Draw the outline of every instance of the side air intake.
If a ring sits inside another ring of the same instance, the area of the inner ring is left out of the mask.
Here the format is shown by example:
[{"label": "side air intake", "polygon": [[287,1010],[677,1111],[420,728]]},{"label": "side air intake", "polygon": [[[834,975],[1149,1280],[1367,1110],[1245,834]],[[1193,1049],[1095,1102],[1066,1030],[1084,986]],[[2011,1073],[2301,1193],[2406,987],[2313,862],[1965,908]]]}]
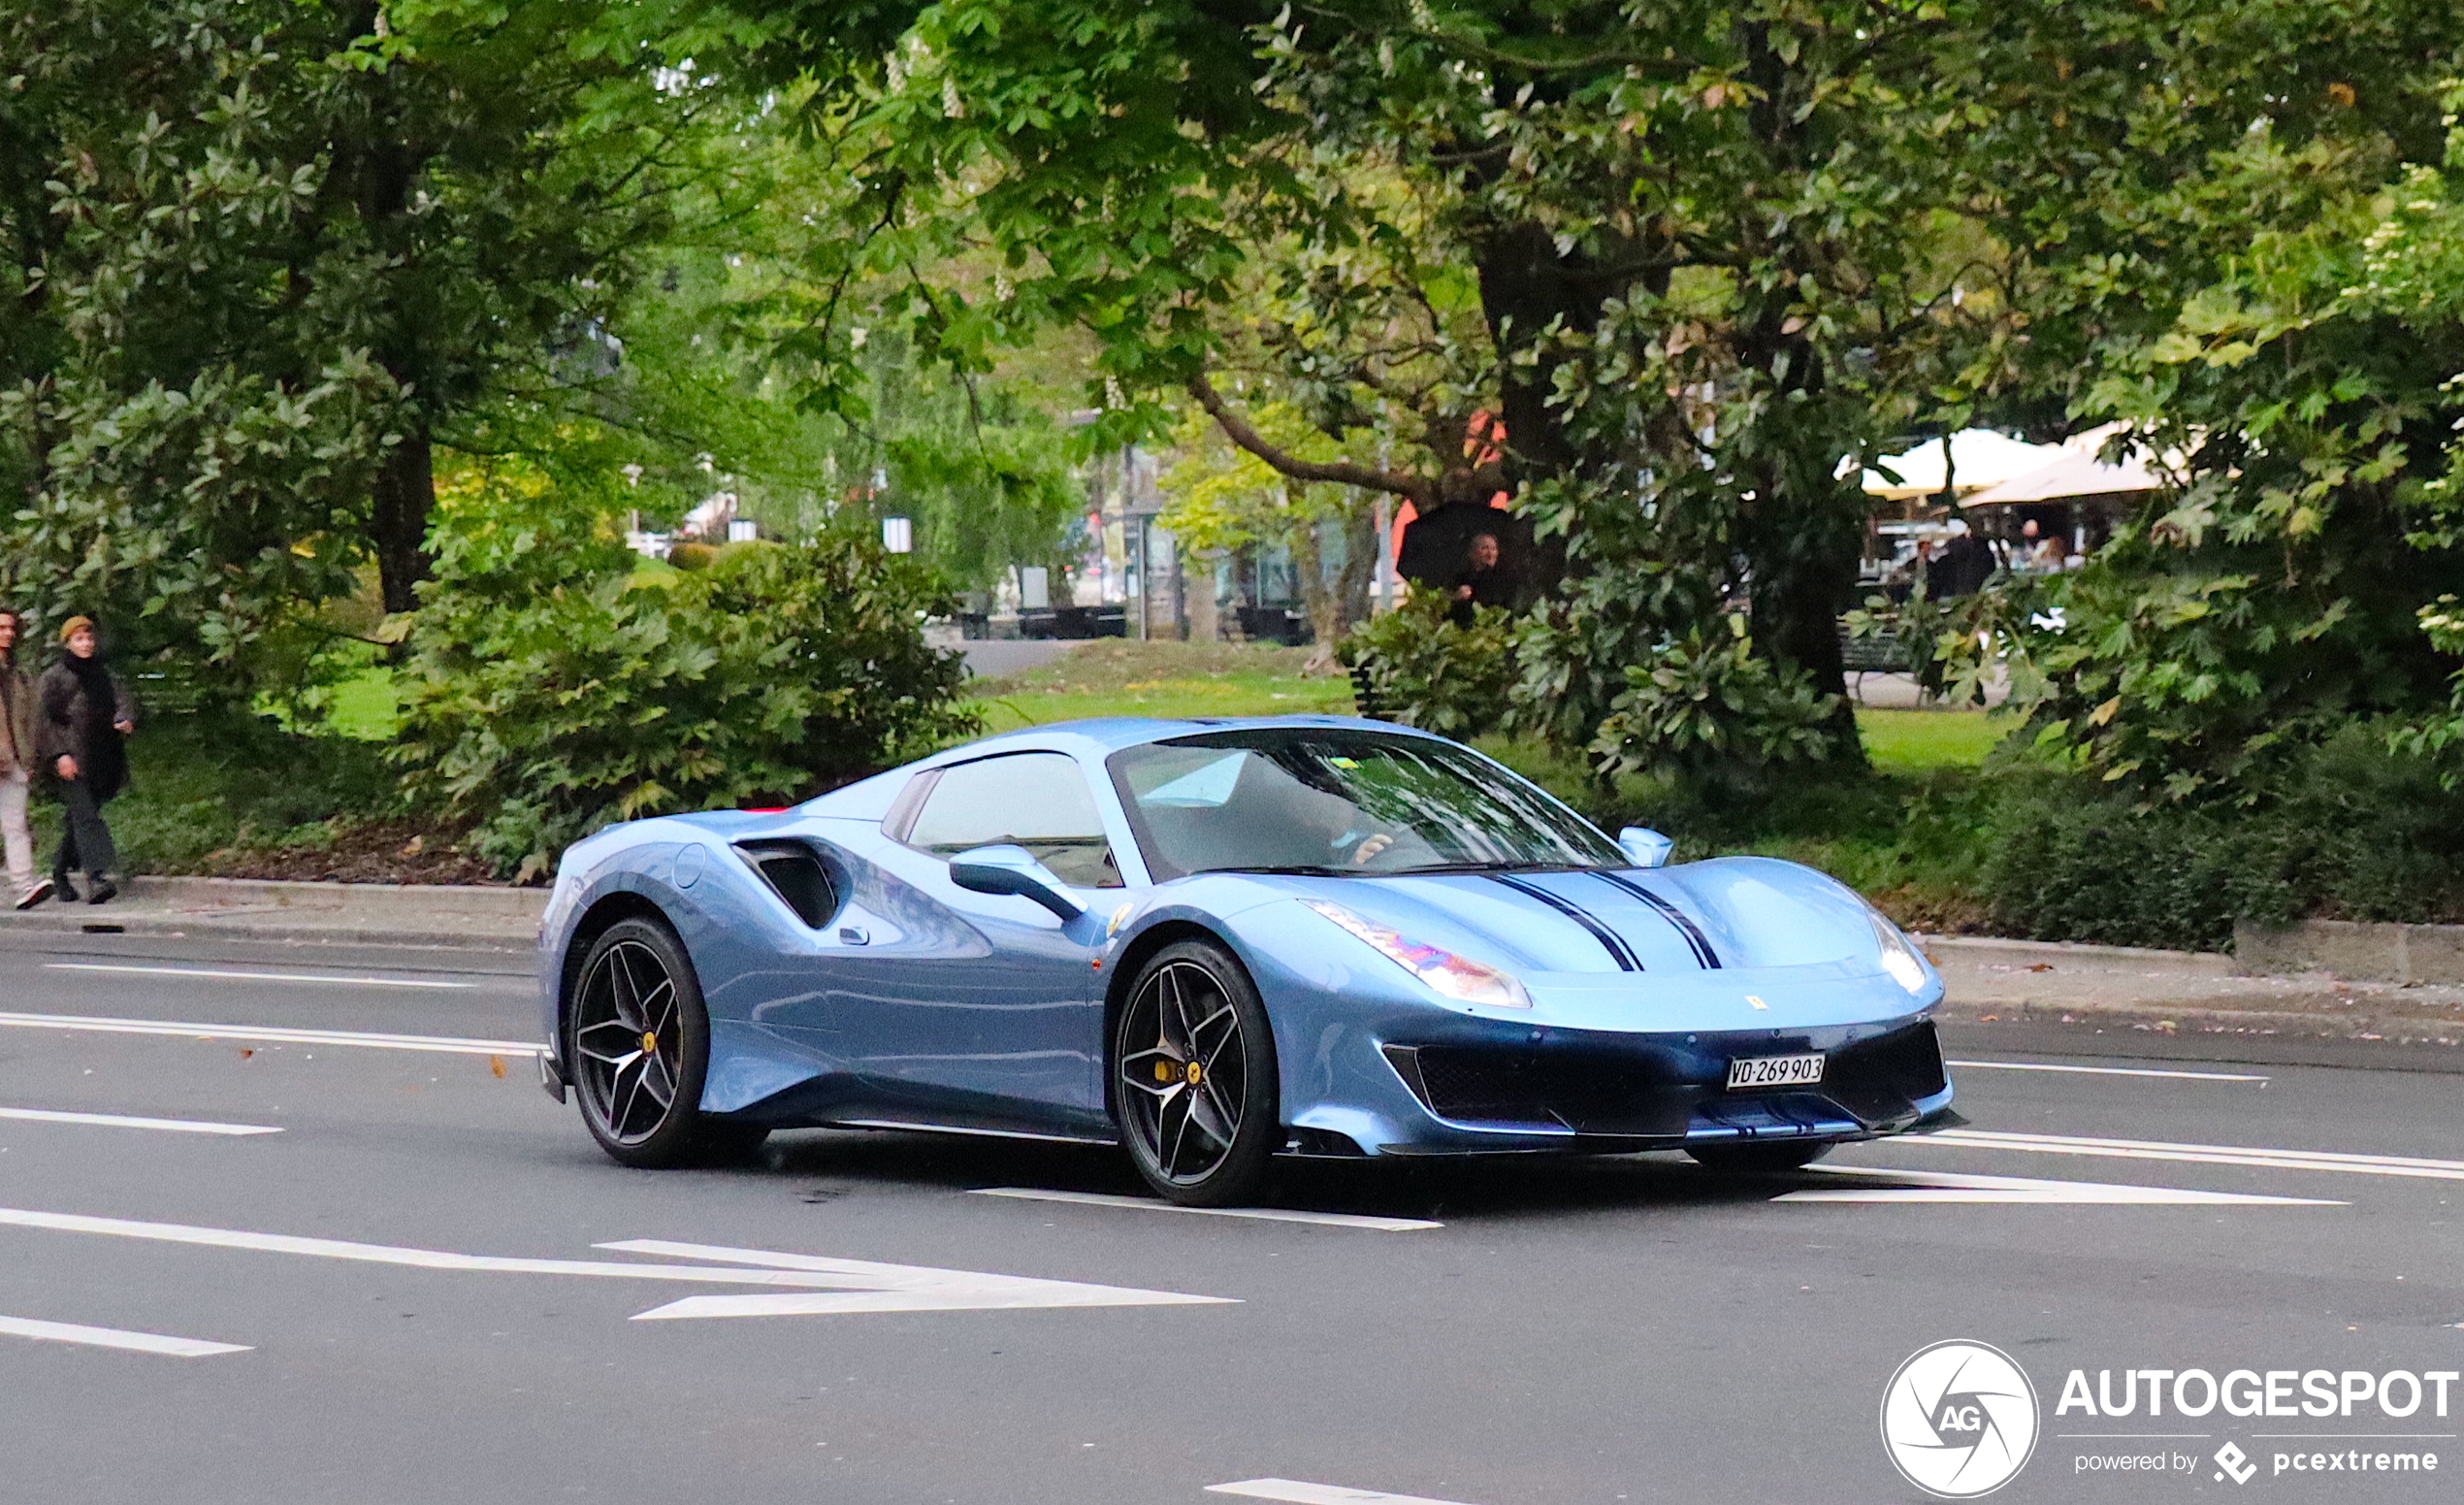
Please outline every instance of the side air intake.
[{"label": "side air intake", "polygon": [[840,890],[828,867],[813,848],[795,839],[742,841],[734,849],[751,865],[808,928],[822,931],[840,908]]}]

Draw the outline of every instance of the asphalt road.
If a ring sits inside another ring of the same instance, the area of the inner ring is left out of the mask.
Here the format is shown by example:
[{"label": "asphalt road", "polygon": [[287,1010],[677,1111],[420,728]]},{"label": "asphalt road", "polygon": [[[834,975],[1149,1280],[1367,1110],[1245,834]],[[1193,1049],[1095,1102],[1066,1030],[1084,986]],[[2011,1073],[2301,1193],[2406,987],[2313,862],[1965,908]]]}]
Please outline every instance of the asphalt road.
[{"label": "asphalt road", "polygon": [[[2057,1414],[2068,1373],[2139,1369],[2422,1375],[2464,1369],[2464,1083],[2446,1059],[2409,1057],[2385,1069],[2016,1053],[2010,1034],[1952,1035],[1955,1071],[1968,1131],[1843,1150],[1824,1172],[1727,1181],[1663,1157],[1416,1166],[1291,1163],[1273,1209],[1331,1220],[1190,1215],[1154,1205],[977,1194],[989,1188],[1124,1198],[1136,1186],[1109,1152],[887,1133],[791,1133],[748,1169],[658,1173],[620,1170],[536,1087],[523,963],[443,954],[23,935],[0,943],[0,1498],[35,1501],[789,1501],[881,1505],[1189,1505],[1234,1497],[1318,1501],[1404,1497],[1476,1505],[1924,1499],[1891,1465],[1877,1423],[1887,1381],[1921,1347],[1958,1337],[2002,1349],[2034,1385],[2042,1435],[1999,1500],[2454,1500],[2464,1463],[2464,1383],[2396,1420],[2365,1396],[2347,1418]],[[2436,1455],[2436,1473],[2375,1472],[2370,1450]],[[26,1111],[180,1121],[186,1129],[21,1116]],[[2243,1485],[2211,1460],[2227,1442],[2251,1458]],[[2164,1458],[2161,1476],[2107,1468],[2121,1456]],[[2363,1471],[2308,1472],[2331,1449]]]}]

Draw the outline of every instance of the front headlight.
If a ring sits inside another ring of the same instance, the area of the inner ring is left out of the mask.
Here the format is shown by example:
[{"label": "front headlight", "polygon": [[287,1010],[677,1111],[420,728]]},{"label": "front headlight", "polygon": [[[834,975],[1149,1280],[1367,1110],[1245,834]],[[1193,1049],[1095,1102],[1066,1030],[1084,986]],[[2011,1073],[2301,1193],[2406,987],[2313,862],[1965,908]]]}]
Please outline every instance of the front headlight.
[{"label": "front headlight", "polygon": [[1388,928],[1370,922],[1336,904],[1317,900],[1304,900],[1313,909],[1377,950],[1440,994],[1461,1002],[1525,1009],[1532,1007],[1532,1001],[1520,982],[1510,974],[1436,947],[1414,941]]},{"label": "front headlight", "polygon": [[1911,995],[1922,994],[1927,984],[1927,966],[1913,946],[1897,927],[1877,910],[1868,905],[1868,914],[1875,935],[1883,968]]}]

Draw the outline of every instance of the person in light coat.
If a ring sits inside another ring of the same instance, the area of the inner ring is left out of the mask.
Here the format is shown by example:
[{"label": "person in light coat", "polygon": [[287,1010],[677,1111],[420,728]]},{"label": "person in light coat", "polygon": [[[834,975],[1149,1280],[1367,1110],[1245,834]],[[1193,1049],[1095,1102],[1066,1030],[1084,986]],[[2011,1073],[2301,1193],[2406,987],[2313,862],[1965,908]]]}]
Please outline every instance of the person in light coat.
[{"label": "person in light coat", "polygon": [[0,605],[0,850],[5,850],[9,900],[20,911],[41,903],[54,892],[52,882],[36,877],[28,806],[32,777],[38,766],[38,694],[33,677],[20,669],[16,644],[23,624],[16,609]]}]

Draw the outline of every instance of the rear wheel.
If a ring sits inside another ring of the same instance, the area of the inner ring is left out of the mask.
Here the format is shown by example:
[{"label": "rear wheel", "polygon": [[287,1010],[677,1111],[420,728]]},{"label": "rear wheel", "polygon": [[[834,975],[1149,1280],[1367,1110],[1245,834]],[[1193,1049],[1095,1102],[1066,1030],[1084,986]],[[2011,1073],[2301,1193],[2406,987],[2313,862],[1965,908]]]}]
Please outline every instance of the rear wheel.
[{"label": "rear wheel", "polygon": [[1708,1145],[1687,1148],[1687,1154],[1705,1168],[1723,1172],[1782,1172],[1798,1169],[1825,1156],[1832,1147],[1832,1143],[1783,1140],[1756,1143]]},{"label": "rear wheel", "polygon": [[601,933],[587,955],[568,1013],[567,1062],[583,1120],[596,1140],[612,1159],[634,1167],[663,1167],[747,1156],[767,1134],[766,1129],[704,1116],[698,1107],[709,1058],[709,1021],[688,953],[668,927],[649,918],[629,918]]},{"label": "rear wheel", "polygon": [[1119,1021],[1113,1054],[1112,1105],[1116,1122],[1139,1172],[1160,1195],[1183,1205],[1222,1207],[1253,1194],[1281,1139],[1279,1082],[1272,1034],[1262,1002],[1238,961],[1215,943],[1188,940],[1163,948],[1141,970]]}]

